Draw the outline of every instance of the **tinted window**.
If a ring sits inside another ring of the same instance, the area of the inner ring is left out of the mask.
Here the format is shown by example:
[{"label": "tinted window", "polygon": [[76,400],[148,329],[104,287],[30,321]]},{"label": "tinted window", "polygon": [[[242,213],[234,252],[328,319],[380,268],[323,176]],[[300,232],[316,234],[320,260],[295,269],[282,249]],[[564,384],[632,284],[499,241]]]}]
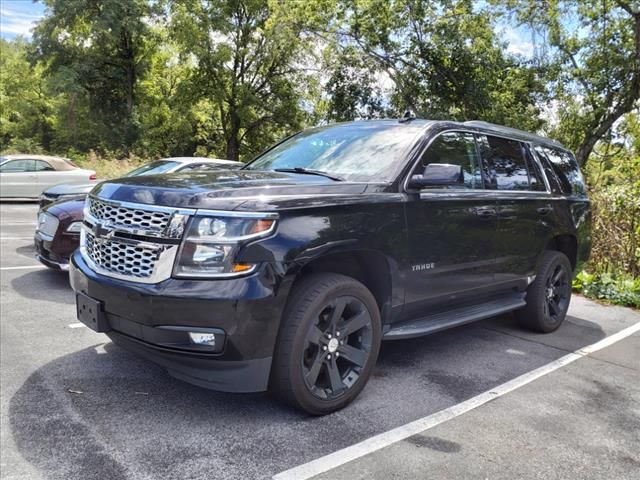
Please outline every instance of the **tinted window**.
[{"label": "tinted window", "polygon": [[543,167],[544,173],[550,186],[551,192],[558,194],[562,194],[563,192],[560,182],[551,164],[544,151],[541,146],[536,146],[534,150],[536,155]]},{"label": "tinted window", "polygon": [[152,175],[165,173],[170,170],[180,165],[180,162],[170,161],[156,161],[138,168],[125,175],[128,177],[133,176],[148,175]]},{"label": "tinted window", "polygon": [[349,124],[315,128],[303,131],[266,152],[245,168],[251,170],[265,170],[290,169],[298,167],[325,172],[348,180],[359,181],[391,181],[396,170],[406,159],[406,151],[414,144],[424,127],[418,124],[381,123],[356,122]]},{"label": "tinted window", "polygon": [[29,172],[34,170],[34,160],[23,159],[21,160],[15,160],[9,161],[5,163],[0,166],[0,172]]},{"label": "tinted window", "polygon": [[481,144],[481,150],[484,163],[485,175],[485,179],[487,188],[502,190],[529,190],[529,176],[522,144],[517,141],[491,136],[483,136]]},{"label": "tinted window", "polygon": [[433,141],[423,156],[421,162],[420,171],[414,172],[420,174],[428,164],[436,163],[441,164],[451,164],[461,166],[464,178],[464,185],[457,186],[464,188],[482,188],[482,179],[479,167],[479,161],[474,138],[472,134],[457,132],[443,133]]},{"label": "tinted window", "polygon": [[50,171],[55,170],[50,164],[44,161],[39,160],[35,160],[34,163],[34,170],[37,171]]},{"label": "tinted window", "polygon": [[547,188],[542,175],[541,167],[533,156],[533,153],[527,148],[525,148],[525,153],[526,163],[529,174],[530,186],[530,190],[537,191],[546,191]]},{"label": "tinted window", "polygon": [[586,196],[586,189],[585,182],[576,160],[573,155],[565,151],[558,149],[542,147],[547,156],[561,184],[563,192],[568,195]]}]

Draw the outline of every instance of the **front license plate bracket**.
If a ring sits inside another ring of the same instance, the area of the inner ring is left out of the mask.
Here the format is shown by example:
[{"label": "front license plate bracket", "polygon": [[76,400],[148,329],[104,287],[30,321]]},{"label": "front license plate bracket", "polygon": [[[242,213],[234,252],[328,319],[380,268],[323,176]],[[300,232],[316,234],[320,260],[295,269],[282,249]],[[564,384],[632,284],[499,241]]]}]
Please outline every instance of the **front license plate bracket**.
[{"label": "front license plate bracket", "polygon": [[103,310],[101,302],[90,297],[82,293],[78,292],[76,295],[76,299],[77,317],[79,321],[94,331],[102,333],[109,331],[110,327]]}]

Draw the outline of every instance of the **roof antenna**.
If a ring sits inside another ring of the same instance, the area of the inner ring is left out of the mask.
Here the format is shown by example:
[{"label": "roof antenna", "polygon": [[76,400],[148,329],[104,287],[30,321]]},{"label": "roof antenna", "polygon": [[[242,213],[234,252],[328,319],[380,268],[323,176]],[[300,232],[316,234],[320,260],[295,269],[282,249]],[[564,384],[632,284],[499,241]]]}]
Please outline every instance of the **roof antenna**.
[{"label": "roof antenna", "polygon": [[399,123],[405,123],[410,121],[416,119],[416,115],[415,114],[412,110],[408,109],[409,110],[406,110],[403,116],[399,121]]}]

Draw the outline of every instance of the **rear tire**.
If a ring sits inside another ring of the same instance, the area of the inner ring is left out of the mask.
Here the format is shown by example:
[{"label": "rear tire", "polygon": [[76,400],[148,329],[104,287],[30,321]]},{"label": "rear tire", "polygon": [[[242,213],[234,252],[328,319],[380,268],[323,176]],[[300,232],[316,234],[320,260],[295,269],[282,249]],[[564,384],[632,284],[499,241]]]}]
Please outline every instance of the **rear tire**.
[{"label": "rear tire", "polygon": [[324,415],[343,408],[356,398],[367,382],[377,359],[381,340],[381,321],[378,305],[372,294],[364,285],[352,278],[340,274],[322,273],[309,276],[296,286],[286,307],[273,360],[271,383],[271,391],[292,405],[314,415]]},{"label": "rear tire", "polygon": [[522,309],[517,311],[516,315],[519,321],[524,327],[537,332],[550,333],[558,329],[564,320],[570,303],[571,295],[571,288],[572,270],[570,262],[566,255],[557,251],[545,251],[540,261],[537,275],[534,281],[527,289],[526,306]]}]

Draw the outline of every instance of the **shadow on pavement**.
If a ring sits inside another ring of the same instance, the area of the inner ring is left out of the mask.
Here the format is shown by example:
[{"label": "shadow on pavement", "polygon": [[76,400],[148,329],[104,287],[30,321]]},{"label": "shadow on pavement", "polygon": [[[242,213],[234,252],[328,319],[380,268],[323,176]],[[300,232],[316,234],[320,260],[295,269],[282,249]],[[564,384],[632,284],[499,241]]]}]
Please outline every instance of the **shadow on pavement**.
[{"label": "shadow on pavement", "polygon": [[[325,417],[310,417],[286,406],[266,394],[226,394],[194,387],[171,378],[158,367],[107,342],[58,358],[35,371],[10,399],[9,418],[13,438],[21,455],[49,478],[79,479],[108,478],[263,478],[455,404],[565,355],[565,349],[546,346],[526,338],[497,331],[501,329],[517,331],[510,315],[416,339],[385,343],[373,376],[360,398],[344,410]],[[572,351],[601,339],[605,335],[596,323],[574,318],[556,333]],[[35,278],[25,275],[17,287],[24,286]]]},{"label": "shadow on pavement", "polygon": [[16,248],[16,253],[22,256],[33,260],[35,257],[35,246],[32,244],[28,244],[30,245],[27,245]]},{"label": "shadow on pavement", "polygon": [[39,270],[34,270],[16,277],[11,280],[11,287],[21,296],[29,299],[49,301],[59,303],[72,304],[76,301],[72,290],[69,284],[69,278],[67,272],[63,272],[50,269],[41,269]]}]

